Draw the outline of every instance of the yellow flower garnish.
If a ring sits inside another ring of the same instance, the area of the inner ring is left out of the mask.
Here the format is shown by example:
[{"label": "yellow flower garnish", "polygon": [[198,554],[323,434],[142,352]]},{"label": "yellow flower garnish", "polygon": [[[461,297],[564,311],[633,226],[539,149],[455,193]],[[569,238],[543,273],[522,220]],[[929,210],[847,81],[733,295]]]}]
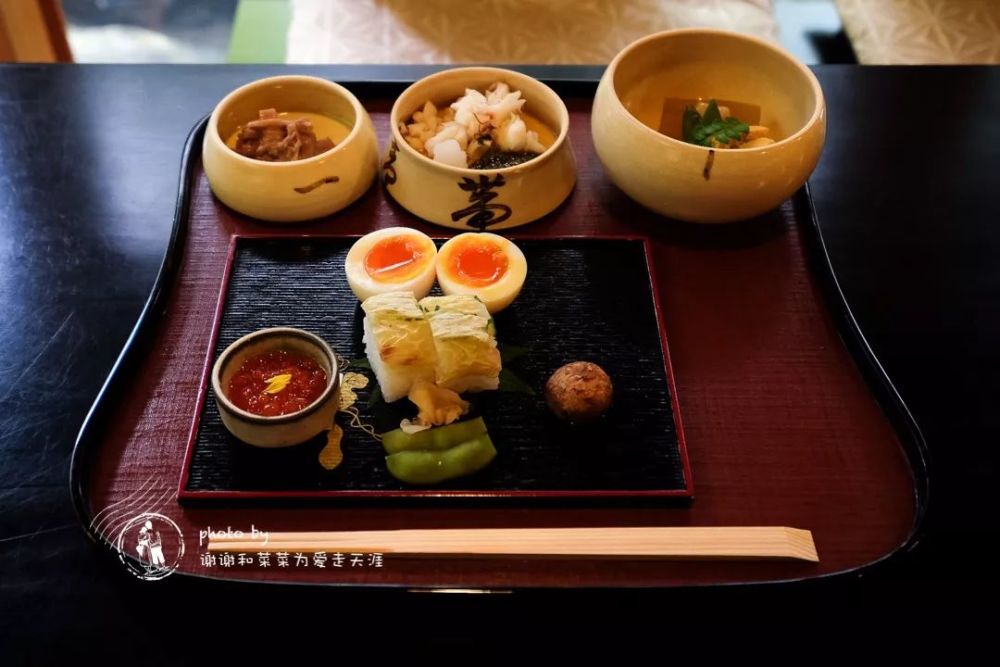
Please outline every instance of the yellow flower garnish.
[{"label": "yellow flower garnish", "polygon": [[286,388],[292,377],[292,374],[279,374],[267,380],[268,385],[264,390],[265,393],[272,394],[277,394]]}]

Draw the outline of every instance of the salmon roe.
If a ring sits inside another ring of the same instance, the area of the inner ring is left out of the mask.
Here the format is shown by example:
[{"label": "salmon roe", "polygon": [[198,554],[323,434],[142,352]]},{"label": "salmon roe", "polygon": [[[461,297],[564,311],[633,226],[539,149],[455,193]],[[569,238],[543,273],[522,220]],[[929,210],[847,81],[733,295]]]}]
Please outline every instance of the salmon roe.
[{"label": "salmon roe", "polygon": [[500,247],[497,243],[489,239],[474,238],[470,237],[462,240],[451,252],[448,261],[450,272],[457,280],[466,285],[480,287],[490,285],[501,279],[507,273],[509,260],[504,248]]},{"label": "salmon roe", "polygon": [[[306,355],[282,349],[278,349],[247,358],[240,368],[231,378],[226,393],[230,401],[242,410],[261,416],[278,416],[292,413],[303,409],[319,398],[327,387],[327,373],[314,359]],[[270,394],[267,390],[275,377],[287,374],[291,376],[286,385],[279,389],[281,382],[276,382]]]},{"label": "salmon roe", "polygon": [[377,280],[389,282],[396,282],[406,280],[416,275],[425,264],[429,253],[425,243],[421,238],[411,235],[401,234],[380,239],[373,245],[364,258],[365,269],[369,275]]}]

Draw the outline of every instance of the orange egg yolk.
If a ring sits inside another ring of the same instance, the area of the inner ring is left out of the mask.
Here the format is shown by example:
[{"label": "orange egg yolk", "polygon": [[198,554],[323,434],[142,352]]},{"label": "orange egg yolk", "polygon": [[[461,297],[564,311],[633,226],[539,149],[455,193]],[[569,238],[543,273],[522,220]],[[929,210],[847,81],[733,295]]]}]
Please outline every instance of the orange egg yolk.
[{"label": "orange egg yolk", "polygon": [[470,238],[461,240],[452,250],[448,259],[449,271],[455,279],[464,284],[478,287],[490,285],[501,279],[506,273],[508,269],[509,259],[505,250],[492,240]]},{"label": "orange egg yolk", "polygon": [[397,235],[383,238],[375,242],[364,258],[365,269],[370,276],[378,281],[393,282],[403,281],[416,276],[426,263],[429,251],[422,239],[406,235]]}]

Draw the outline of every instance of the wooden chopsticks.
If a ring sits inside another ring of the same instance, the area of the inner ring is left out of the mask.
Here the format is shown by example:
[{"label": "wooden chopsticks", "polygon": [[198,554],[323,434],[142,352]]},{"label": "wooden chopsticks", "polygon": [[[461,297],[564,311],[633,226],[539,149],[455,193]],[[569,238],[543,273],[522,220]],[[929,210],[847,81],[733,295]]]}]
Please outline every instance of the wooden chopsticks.
[{"label": "wooden chopsticks", "polygon": [[297,532],[269,533],[267,540],[217,536],[209,536],[209,552],[298,553],[337,552],[391,554],[395,556],[488,557],[518,556],[547,557],[706,559],[774,559],[819,562],[811,531],[777,526],[757,527],[644,527],[449,529],[326,532]]}]

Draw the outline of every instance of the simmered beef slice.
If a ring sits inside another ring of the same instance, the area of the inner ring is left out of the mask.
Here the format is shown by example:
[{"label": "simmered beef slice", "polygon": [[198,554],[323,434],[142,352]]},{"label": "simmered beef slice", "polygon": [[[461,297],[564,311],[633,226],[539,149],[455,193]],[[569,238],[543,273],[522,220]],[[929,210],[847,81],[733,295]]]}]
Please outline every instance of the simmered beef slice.
[{"label": "simmered beef slice", "polygon": [[334,144],[329,138],[317,139],[311,122],[303,119],[291,120],[280,118],[275,109],[260,110],[258,120],[252,121],[242,128],[238,136],[235,148],[240,154],[255,159],[266,161],[289,161],[308,158],[333,148]]}]

